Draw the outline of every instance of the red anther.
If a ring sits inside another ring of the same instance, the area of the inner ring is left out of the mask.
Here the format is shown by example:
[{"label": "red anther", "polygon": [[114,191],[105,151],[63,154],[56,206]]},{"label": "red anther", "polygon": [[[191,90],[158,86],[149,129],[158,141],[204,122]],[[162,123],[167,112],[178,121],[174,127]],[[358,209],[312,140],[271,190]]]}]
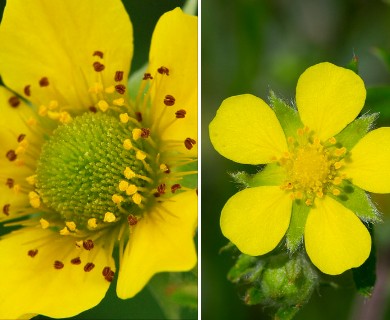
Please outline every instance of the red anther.
[{"label": "red anther", "polygon": [[97,113],[97,108],[94,106],[90,106],[89,108],[89,112],[90,111],[93,113]]},{"label": "red anther", "polygon": [[131,226],[133,226],[137,224],[138,222],[138,218],[135,216],[130,214],[127,219],[128,219],[128,224]]},{"label": "red anther", "polygon": [[161,196],[162,195],[158,192],[156,192],[152,195],[154,195],[155,198],[156,196],[156,198]]},{"label": "red anther", "polygon": [[158,73],[162,74],[169,75],[169,69],[163,66],[161,66],[161,67],[157,69]]},{"label": "red anther", "polygon": [[157,192],[160,194],[165,194],[166,186],[163,182],[162,184],[158,185],[157,188]]},{"label": "red anther", "polygon": [[104,268],[102,272],[103,275],[108,282],[112,282],[113,278],[115,273],[111,270],[111,268],[107,266],[107,267]]},{"label": "red anther", "polygon": [[9,150],[6,154],[7,159],[10,161],[15,161],[17,158],[17,156],[14,150]]},{"label": "red anther", "polygon": [[186,111],[183,109],[181,109],[175,112],[176,118],[185,118],[186,114]]},{"label": "red anther", "polygon": [[54,263],[54,268],[57,269],[61,269],[65,266],[64,265],[61,261],[56,260]]},{"label": "red anther", "polygon": [[116,82],[119,82],[123,80],[123,78],[124,72],[122,71],[116,71],[114,79]]},{"label": "red anther", "polygon": [[175,103],[175,98],[171,95],[166,95],[164,99],[164,104],[167,106],[173,106]]},{"label": "red anther", "polygon": [[83,241],[83,245],[84,249],[89,250],[93,249],[94,248],[94,244],[92,240],[90,239],[85,240]]},{"label": "red anther", "polygon": [[97,61],[93,63],[93,67],[96,72],[100,72],[104,70],[105,68],[105,66],[99,62]]},{"label": "red anther", "polygon": [[75,257],[77,258],[73,258],[71,261],[71,264],[76,265],[77,265],[81,264],[81,260],[80,257]]},{"label": "red anther", "polygon": [[15,108],[19,106],[20,104],[20,100],[17,96],[13,96],[9,98],[8,103],[9,103],[11,107]]},{"label": "red anther", "polygon": [[196,143],[196,141],[194,139],[190,138],[186,138],[184,142],[185,147],[189,150],[191,150]]},{"label": "red anther", "polygon": [[31,96],[31,94],[30,85],[26,85],[24,88],[24,94],[27,96]]},{"label": "red anther", "polygon": [[32,250],[29,250],[27,254],[28,254],[28,256],[32,257],[32,258],[36,256],[38,252],[38,250],[36,249]]},{"label": "red anther", "polygon": [[181,185],[179,184],[175,184],[171,186],[171,192],[174,193],[178,190],[181,189]]},{"label": "red anther", "polygon": [[49,81],[47,77],[42,77],[39,82],[39,84],[41,87],[45,87],[49,85]]},{"label": "red anther", "polygon": [[26,136],[25,134],[20,134],[17,139],[17,140],[19,143],[23,141]]},{"label": "red anther", "polygon": [[95,266],[95,264],[91,262],[88,262],[84,267],[84,271],[86,272],[90,272]]},{"label": "red anther", "polygon": [[6,183],[5,183],[10,189],[13,188],[14,184],[14,180],[11,178],[7,178]]},{"label": "red anther", "polygon": [[142,122],[143,118],[142,117],[142,113],[140,112],[135,112],[135,115],[138,122]]},{"label": "red anther", "polygon": [[144,73],[143,80],[147,80],[148,79],[152,80],[153,78],[150,73]]},{"label": "red anther", "polygon": [[124,94],[126,90],[126,87],[122,84],[117,85],[115,86],[115,90],[120,94]]},{"label": "red anther", "polygon": [[9,215],[10,204],[5,204],[3,207],[3,212],[6,216],[10,216]]},{"label": "red anther", "polygon": [[101,58],[102,60],[103,56],[103,52],[99,51],[95,51],[93,54],[93,56],[97,56]]},{"label": "red anther", "polygon": [[141,137],[146,139],[147,138],[150,136],[150,129],[146,128],[141,128]]}]

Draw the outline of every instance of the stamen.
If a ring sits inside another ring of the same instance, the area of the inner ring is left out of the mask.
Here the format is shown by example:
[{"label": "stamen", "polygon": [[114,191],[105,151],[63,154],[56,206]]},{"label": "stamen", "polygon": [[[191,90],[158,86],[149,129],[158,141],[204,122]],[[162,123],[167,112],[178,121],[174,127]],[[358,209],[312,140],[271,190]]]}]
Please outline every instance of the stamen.
[{"label": "stamen", "polygon": [[104,100],[100,100],[97,105],[100,110],[104,112],[106,112],[107,111],[109,107],[108,103]]},{"label": "stamen", "polygon": [[128,167],[126,167],[124,171],[124,175],[127,179],[131,179],[135,177],[136,175],[133,170],[132,170]]},{"label": "stamen", "polygon": [[333,195],[337,196],[341,194],[341,191],[338,189],[333,189],[332,191]]},{"label": "stamen", "polygon": [[40,222],[42,229],[47,229],[50,225],[48,221],[46,219],[42,218],[41,217]]},{"label": "stamen", "polygon": [[20,134],[17,139],[17,140],[19,143],[23,141],[25,139],[26,135],[24,134]]},{"label": "stamen", "polygon": [[142,198],[140,194],[139,193],[135,193],[132,197],[133,202],[138,205],[142,202]]},{"label": "stamen", "polygon": [[129,185],[127,181],[122,180],[122,182],[121,180],[118,187],[120,191],[126,191]]},{"label": "stamen", "polygon": [[122,196],[115,194],[112,196],[112,201],[116,204],[117,204],[121,203],[124,199]]},{"label": "stamen", "polygon": [[194,139],[190,138],[186,138],[184,142],[185,147],[189,150],[191,150],[196,143],[196,141]]},{"label": "stamen", "polygon": [[166,95],[164,99],[164,104],[167,106],[173,106],[175,103],[175,98],[171,95]]},{"label": "stamen", "polygon": [[131,195],[135,194],[138,190],[138,187],[136,185],[132,184],[128,186],[126,190],[126,194],[130,196]]},{"label": "stamen", "polygon": [[171,186],[171,192],[174,193],[178,190],[181,189],[181,185],[179,184],[175,184]]},{"label": "stamen", "polygon": [[36,181],[37,175],[34,175],[27,177],[26,180],[30,185],[35,185],[36,183]]},{"label": "stamen", "polygon": [[87,221],[88,227],[90,229],[95,229],[97,226],[97,222],[96,218],[92,218],[88,219],[88,223]]},{"label": "stamen", "polygon": [[65,222],[66,225],[70,231],[75,231],[76,229],[76,224],[72,221],[69,221]]},{"label": "stamen", "polygon": [[40,198],[38,194],[36,192],[32,191],[28,193],[28,195],[30,203],[33,208],[39,208],[40,206]]},{"label": "stamen", "polygon": [[10,216],[9,215],[10,204],[5,204],[3,207],[3,212],[6,216]]},{"label": "stamen", "polygon": [[149,137],[150,135],[150,129],[146,128],[141,128],[142,134],[141,132],[141,137],[145,139]]},{"label": "stamen", "polygon": [[15,161],[17,159],[17,155],[14,150],[9,150],[6,154],[7,159],[10,161]]},{"label": "stamen", "polygon": [[86,272],[90,272],[95,266],[95,264],[91,262],[88,262],[84,267],[84,271]]},{"label": "stamen", "polygon": [[115,99],[112,101],[115,106],[117,106],[121,107],[125,105],[125,100],[122,98],[117,98],[119,99]]},{"label": "stamen", "polygon": [[94,106],[90,106],[89,109],[92,113],[97,113],[97,108]]},{"label": "stamen", "polygon": [[80,257],[75,257],[77,258],[73,258],[71,261],[71,264],[76,265],[77,265],[81,264],[81,260]]},{"label": "stamen", "polygon": [[119,115],[121,123],[122,123],[126,124],[129,120],[129,115],[126,113],[121,114]]},{"label": "stamen", "polygon": [[167,164],[162,163],[161,165],[160,163],[160,170],[167,174],[169,174],[171,172],[170,169]]},{"label": "stamen", "polygon": [[10,189],[14,187],[14,180],[12,178],[8,178],[5,184],[10,188]]},{"label": "stamen", "polygon": [[148,79],[152,80],[153,78],[150,73],[144,73],[143,80],[148,80]]},{"label": "stamen", "polygon": [[167,67],[161,66],[161,67],[157,69],[158,73],[167,75],[168,77],[169,75],[169,69]]},{"label": "stamen", "polygon": [[131,226],[133,226],[137,224],[138,222],[138,218],[135,216],[130,214],[127,219],[128,219],[128,224]]},{"label": "stamen", "polygon": [[20,105],[20,101],[18,97],[14,96],[10,98],[9,97],[8,103],[9,101],[10,106],[14,108],[18,107]]},{"label": "stamen", "polygon": [[115,215],[111,212],[106,212],[104,218],[103,222],[104,220],[104,222],[108,222],[110,223],[115,221],[116,219]]},{"label": "stamen", "polygon": [[54,263],[54,268],[60,270],[58,269],[62,269],[64,266],[64,265],[61,261],[56,260]]},{"label": "stamen", "polygon": [[135,112],[135,115],[138,122],[142,122],[143,118],[142,117],[142,113],[140,112]]},{"label": "stamen", "polygon": [[105,280],[109,281],[107,282],[112,282],[113,278],[115,274],[111,269],[111,268],[107,266],[103,269],[102,274],[104,276]]},{"label": "stamen", "polygon": [[39,84],[42,88],[43,87],[49,86],[49,81],[47,77],[42,77],[39,82]]},{"label": "stamen", "polygon": [[84,249],[88,250],[88,251],[94,248],[94,244],[92,240],[90,239],[86,239],[88,240],[84,240],[82,244],[83,244]]},{"label": "stamen", "polygon": [[70,234],[69,229],[65,226],[64,228],[60,230],[60,234],[65,236]]},{"label": "stamen", "polygon": [[115,90],[120,94],[124,94],[126,89],[126,87],[122,84],[117,85],[115,86]]},{"label": "stamen", "polygon": [[26,85],[24,88],[24,94],[27,96],[31,96],[31,92],[30,88],[31,86],[30,85]]},{"label": "stamen", "polygon": [[123,80],[123,76],[124,72],[122,71],[116,71],[115,76],[114,78],[115,82],[119,82]]},{"label": "stamen", "polygon": [[32,250],[29,250],[27,254],[32,258],[36,256],[38,252],[38,250],[36,249]]},{"label": "stamen", "polygon": [[158,193],[162,195],[163,194],[165,194],[166,186],[163,182],[162,184],[160,184],[157,188]]},{"label": "stamen", "polygon": [[125,139],[123,143],[123,146],[125,150],[130,150],[132,148],[132,144],[130,139]]},{"label": "stamen", "polygon": [[186,114],[186,111],[183,109],[179,109],[181,110],[176,111],[175,116],[176,114],[176,118],[185,118]]},{"label": "stamen", "polygon": [[105,68],[105,66],[99,62],[97,61],[93,63],[93,67],[96,72],[100,72],[104,70]]}]

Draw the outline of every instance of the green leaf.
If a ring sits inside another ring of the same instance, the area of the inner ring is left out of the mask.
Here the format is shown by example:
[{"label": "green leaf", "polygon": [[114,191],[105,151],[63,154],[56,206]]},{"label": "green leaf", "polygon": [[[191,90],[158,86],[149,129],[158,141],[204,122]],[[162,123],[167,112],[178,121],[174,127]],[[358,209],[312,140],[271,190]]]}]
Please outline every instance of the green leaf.
[{"label": "green leaf", "polygon": [[375,114],[365,115],[355,120],[351,123],[338,134],[335,136],[337,143],[347,148],[347,150],[351,150],[356,143],[362,139],[372,127],[374,122],[378,117],[378,113],[373,113]]},{"label": "green leaf", "polygon": [[[360,294],[366,297],[371,297],[374,287],[376,280],[376,250],[375,245],[373,240],[372,242],[370,255],[368,258],[359,268],[353,269],[353,278],[357,289]],[[372,239],[374,235],[374,230],[372,225],[369,225],[368,229],[369,229]]]},{"label": "green leaf", "polygon": [[340,186],[341,195],[336,196],[329,192],[328,195],[339,202],[344,206],[352,211],[362,220],[366,222],[377,222],[381,221],[379,214],[374,205],[371,201],[367,193],[362,189],[354,185],[348,180],[344,180]]},{"label": "green leaf", "polygon": [[292,208],[292,213],[289,227],[286,234],[286,241],[287,247],[290,253],[294,253],[298,249],[302,242],[306,222],[310,209],[304,202],[299,200],[294,200]]},{"label": "green leaf", "polygon": [[284,132],[286,137],[293,137],[297,136],[297,130],[304,127],[300,119],[299,115],[297,111],[275,95],[275,94],[271,89],[269,99],[270,103],[278,119]]}]

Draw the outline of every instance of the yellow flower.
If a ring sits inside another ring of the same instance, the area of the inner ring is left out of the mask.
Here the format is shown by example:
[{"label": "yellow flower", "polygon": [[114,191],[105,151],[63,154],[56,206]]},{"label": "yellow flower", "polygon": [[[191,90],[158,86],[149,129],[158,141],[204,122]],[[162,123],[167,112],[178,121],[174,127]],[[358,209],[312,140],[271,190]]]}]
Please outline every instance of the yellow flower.
[{"label": "yellow flower", "polygon": [[[195,175],[196,171],[185,169],[196,165],[197,146],[197,18],[183,13],[179,8],[162,15],[153,33],[148,66],[136,99],[131,99],[127,82],[133,50],[132,25],[120,0],[103,0],[33,1],[15,0],[7,2],[0,30],[0,75],[9,89],[0,86],[0,152],[0,204],[2,208],[1,221],[11,225],[21,225],[20,229],[2,237],[0,244],[2,278],[0,288],[0,319],[12,319],[42,314],[57,318],[73,316],[98,304],[104,296],[118,268],[117,294],[121,298],[130,298],[137,294],[155,273],[167,271],[186,271],[195,267],[197,258],[193,239],[197,222],[197,194],[189,179],[182,179],[188,175]],[[119,267],[115,266],[112,252],[117,244],[119,249]],[[140,132],[134,139],[133,131]]]},{"label": "yellow flower", "polygon": [[369,256],[371,247],[371,236],[361,220],[373,222],[379,220],[377,213],[363,189],[371,192],[390,193],[390,128],[380,128],[367,133],[375,117],[362,117],[352,122],[364,106],[366,91],[362,79],[352,71],[327,63],[321,63],[307,69],[300,77],[296,89],[297,112],[272,96],[273,110],[262,100],[251,95],[244,95],[228,98],[223,102],[210,126],[210,136],[215,149],[224,156],[236,162],[248,164],[268,164],[259,174],[244,179],[247,187],[229,199],[222,211],[220,223],[223,234],[229,239],[244,253],[255,256],[267,253],[274,249],[286,234],[286,247],[291,251],[298,249],[303,237],[306,250],[312,262],[323,272],[329,274],[339,274],[351,268],[360,266]]}]

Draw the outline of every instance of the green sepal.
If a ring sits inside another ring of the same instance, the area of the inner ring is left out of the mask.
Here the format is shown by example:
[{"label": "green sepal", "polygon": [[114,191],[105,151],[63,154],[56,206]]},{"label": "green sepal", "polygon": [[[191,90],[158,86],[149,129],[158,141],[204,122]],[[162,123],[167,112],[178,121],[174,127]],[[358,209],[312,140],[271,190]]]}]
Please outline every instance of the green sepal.
[{"label": "green sepal", "polygon": [[379,114],[376,113],[368,115],[365,115],[355,120],[346,127],[338,134],[335,137],[336,141],[336,145],[343,146],[349,151],[362,139],[372,127],[374,122],[378,117]]},{"label": "green sepal", "polygon": [[289,250],[290,254],[295,252],[299,248],[303,241],[303,236],[306,222],[310,209],[310,207],[306,205],[303,201],[299,200],[294,200],[292,207],[292,213],[289,227],[286,234],[286,241],[287,249]]},{"label": "green sepal", "polygon": [[249,174],[244,171],[234,173],[230,173],[231,177],[233,178],[236,183],[245,188],[263,186],[277,186],[281,185],[284,181],[286,173],[282,167],[276,163],[271,163],[262,168],[258,173],[254,174]]},{"label": "green sepal", "polygon": [[228,274],[228,278],[231,282],[236,283],[242,282],[250,283],[256,280],[256,278],[260,277],[265,265],[264,261],[256,257],[248,256],[250,255],[241,254],[238,258],[235,265],[231,269]]},{"label": "green sepal", "polygon": [[296,109],[293,108],[281,99],[277,97],[271,89],[269,97],[270,104],[278,119],[285,134],[286,138],[291,136],[292,137],[297,137],[297,130],[304,127],[299,116],[299,114]]},{"label": "green sepal", "polygon": [[297,312],[300,310],[298,306],[294,306],[292,307],[288,307],[280,308],[275,315],[275,319],[284,320],[289,320],[293,319]]},{"label": "green sepal", "polygon": [[390,108],[388,107],[390,102],[390,86],[377,86],[373,87],[367,88],[367,92],[366,105],[364,111],[376,112],[380,112],[381,115],[380,120],[381,122],[386,123],[386,119],[390,119]]},{"label": "green sepal", "polygon": [[[357,289],[360,294],[366,297],[371,297],[374,287],[376,280],[376,250],[374,241],[372,241],[370,255],[366,261],[360,267],[353,269],[353,279],[355,283]],[[368,229],[373,240],[374,237],[374,231],[373,226],[369,223]]]},{"label": "green sepal", "polygon": [[348,180],[343,180],[342,184],[339,187],[341,193],[338,197],[329,192],[328,195],[356,214],[360,219],[366,222],[377,222],[381,221],[379,213],[376,209],[374,205],[371,201],[367,193],[362,189],[354,185]]},{"label": "green sepal", "polygon": [[351,70],[357,74],[359,74],[359,62],[358,58],[354,53],[353,56],[351,60],[346,66],[346,68]]}]

